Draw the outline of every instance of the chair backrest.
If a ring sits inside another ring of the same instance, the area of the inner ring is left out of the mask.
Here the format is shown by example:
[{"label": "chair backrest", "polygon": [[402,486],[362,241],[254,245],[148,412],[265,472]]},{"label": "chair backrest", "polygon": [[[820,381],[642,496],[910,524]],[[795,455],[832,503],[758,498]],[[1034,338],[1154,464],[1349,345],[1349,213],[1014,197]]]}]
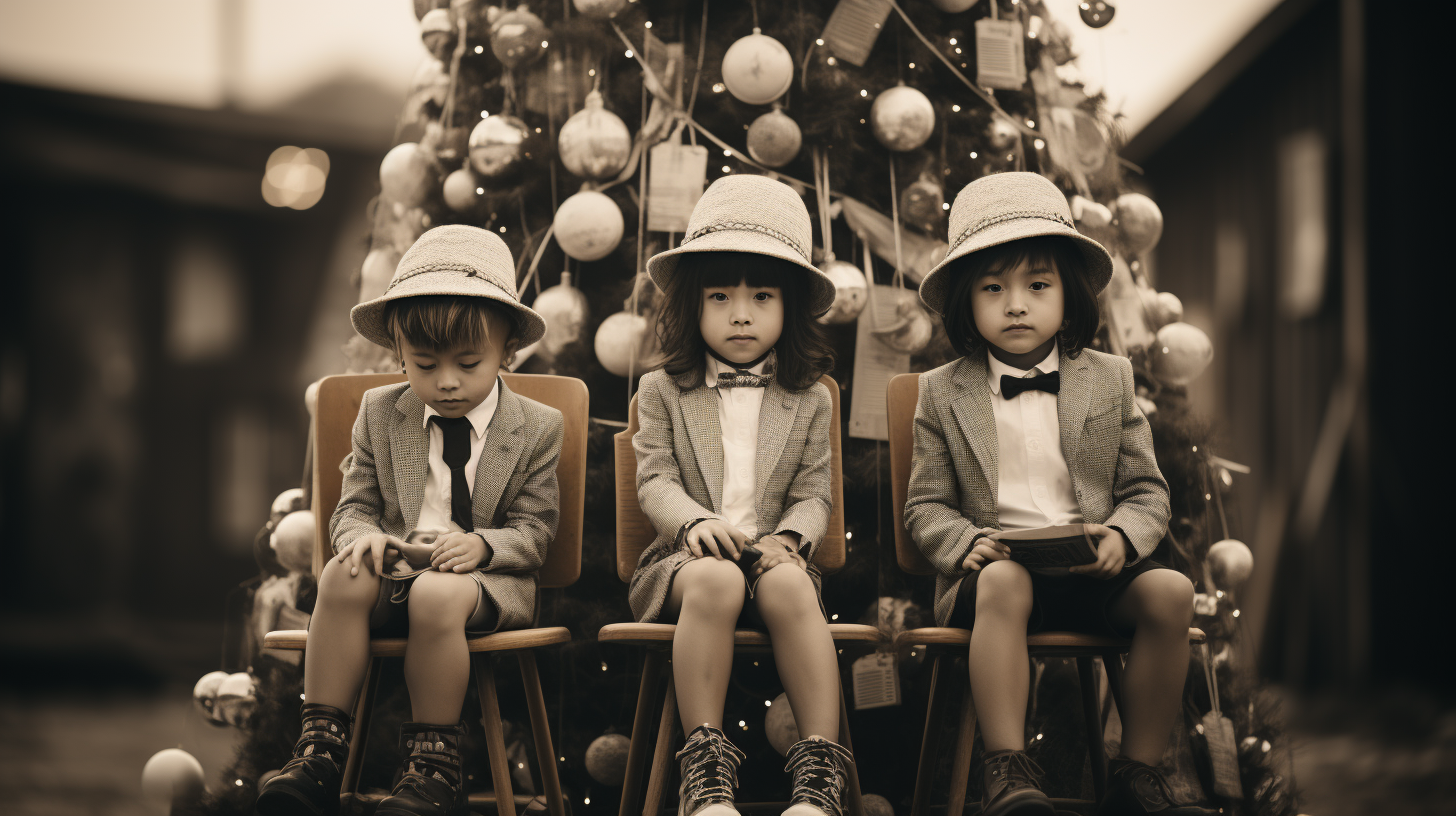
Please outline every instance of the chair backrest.
[{"label": "chair backrest", "polygon": [[920,575],[934,574],[934,569],[916,546],[904,524],[904,512],[912,461],[913,439],[913,425],[918,399],[918,374],[901,374],[892,378],[888,385],[886,395],[888,406],[889,450],[892,481],[892,503],[897,563],[904,572]]},{"label": "chair backrest", "polygon": [[[630,580],[641,554],[657,536],[657,532],[638,503],[636,484],[637,463],[632,440],[639,429],[636,394],[630,401],[628,413],[628,428],[614,435],[616,486],[616,536],[617,570],[620,579],[625,582]],[[825,535],[815,554],[814,562],[823,572],[835,572],[845,564],[845,540],[842,461],[840,434],[840,392],[836,381],[826,374],[818,381],[827,386],[831,399],[831,511]]]},{"label": "chair backrest", "polygon": [[[502,372],[501,377],[515,393],[561,410],[564,420],[564,436],[557,470],[560,499],[560,513],[557,532],[538,576],[542,588],[564,587],[574,582],[580,574],[585,482],[589,396],[587,386],[576,378],[548,375],[533,375]],[[313,505],[317,526],[314,560],[314,574],[319,575],[331,551],[328,535],[329,522],[341,494],[342,473],[338,466],[351,451],[352,431],[364,393],[371,388],[402,382],[405,377],[399,373],[330,376],[320,382],[313,431]]]}]

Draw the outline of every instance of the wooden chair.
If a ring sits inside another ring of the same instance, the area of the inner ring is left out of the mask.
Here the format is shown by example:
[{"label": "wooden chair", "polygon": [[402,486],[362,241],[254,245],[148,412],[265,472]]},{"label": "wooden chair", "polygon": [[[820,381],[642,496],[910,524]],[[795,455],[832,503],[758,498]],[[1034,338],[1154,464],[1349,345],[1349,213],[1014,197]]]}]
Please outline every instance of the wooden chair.
[{"label": "wooden chair", "polygon": [[[645,801],[640,812],[645,816],[658,816],[663,796],[672,772],[672,746],[677,718],[674,685],[665,671],[676,625],[652,623],[628,623],[604,625],[599,634],[599,641],[647,647],[633,726],[619,812],[620,816],[632,816],[637,803],[658,687],[665,685]],[[617,569],[620,580],[629,582],[641,554],[656,537],[656,531],[638,503],[636,484],[637,463],[632,441],[639,428],[635,395],[629,407],[629,427],[614,436],[615,452],[617,531]],[[826,534],[815,554],[814,562],[825,574],[838,570],[845,564],[845,546],[839,400],[839,386],[826,375],[819,380],[827,386],[832,400],[831,429],[832,508]],[[829,629],[836,642],[878,643],[883,637],[875,626],[829,623]],[[770,650],[771,643],[765,631],[741,629],[734,632],[735,650]],[[849,812],[854,816],[862,816],[858,775],[852,765],[848,776]],[[841,689],[840,742],[852,751],[842,685]]]},{"label": "wooden chair", "polygon": [[[516,814],[494,675],[494,660],[486,656],[513,651],[518,658],[545,797],[552,816],[567,816],[533,648],[570,641],[569,630],[562,626],[500,632],[467,640],[479,698],[494,791],[470,794],[471,805],[496,805],[500,814]],[[584,383],[569,377],[501,373],[502,378],[514,392],[559,409],[565,417],[564,439],[557,470],[560,494],[560,515],[556,537],[538,574],[541,589],[570,586],[580,574],[589,393]],[[320,382],[313,431],[312,497],[317,526],[313,573],[318,576],[331,553],[328,532],[329,520],[341,494],[342,473],[338,465],[351,450],[351,433],[365,390],[404,381],[403,374],[382,374],[331,376]],[[370,658],[355,712],[355,735],[345,767],[342,793],[356,795],[382,660],[404,655],[406,639],[372,639]],[[301,651],[307,647],[307,630],[280,630],[265,635],[264,648]]]},{"label": "wooden chair", "polygon": [[[1113,699],[1120,712],[1122,704],[1122,658],[1128,653],[1129,640],[1076,633],[1052,631],[1027,636],[1030,656],[1040,658],[1074,658],[1077,664],[1094,790],[1099,801],[1105,791],[1107,767],[1093,657],[1101,657]],[[918,398],[918,374],[901,374],[891,379],[887,389],[889,435],[896,555],[899,568],[913,575],[932,575],[936,572],[916,546],[904,524],[904,510],[911,468],[913,424]],[[925,816],[929,808],[929,792],[938,755],[938,727],[949,709],[940,688],[943,657],[966,652],[972,631],[948,627],[927,627],[904,631],[895,636],[896,647],[924,646],[932,660],[930,692],[910,816]],[[964,806],[976,721],[976,715],[967,680],[962,682],[963,695],[953,756],[946,814],[960,814]],[[1206,637],[1200,629],[1189,628],[1189,643],[1202,643]],[[1063,800],[1053,800],[1060,804],[1074,804]]]}]

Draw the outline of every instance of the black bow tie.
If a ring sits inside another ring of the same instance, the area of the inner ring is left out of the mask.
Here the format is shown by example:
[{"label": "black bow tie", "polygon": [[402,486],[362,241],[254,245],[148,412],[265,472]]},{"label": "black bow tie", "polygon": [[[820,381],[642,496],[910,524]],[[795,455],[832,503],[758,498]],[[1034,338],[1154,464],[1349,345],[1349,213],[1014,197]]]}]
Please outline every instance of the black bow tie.
[{"label": "black bow tie", "polygon": [[1013,377],[1009,375],[1001,375],[1001,395],[1007,399],[1013,398],[1023,392],[1031,390],[1039,390],[1054,394],[1058,394],[1060,385],[1059,370],[1031,377]]}]

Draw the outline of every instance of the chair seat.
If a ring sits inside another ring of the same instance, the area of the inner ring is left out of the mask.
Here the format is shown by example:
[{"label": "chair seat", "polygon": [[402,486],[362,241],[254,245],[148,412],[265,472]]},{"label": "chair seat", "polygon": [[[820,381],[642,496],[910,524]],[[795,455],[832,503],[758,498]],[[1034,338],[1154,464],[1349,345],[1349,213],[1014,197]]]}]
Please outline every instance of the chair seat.
[{"label": "chair seat", "polygon": [[[1039,650],[1074,650],[1092,654],[1127,651],[1131,640],[1064,631],[1050,631],[1028,635],[1028,648]],[[937,646],[944,645],[966,645],[970,642],[971,630],[951,627],[925,627],[905,631],[895,637],[895,647],[918,645]],[[1206,634],[1199,628],[1189,628],[1189,643],[1194,644],[1204,643]]]},{"label": "chair seat", "polygon": [[[640,645],[670,643],[673,639],[676,628],[675,624],[641,623],[607,624],[599,631],[599,641]],[[858,624],[829,624],[830,634],[835,641],[868,642],[878,642],[883,638],[877,627]],[[734,632],[734,645],[767,647],[771,645],[768,633],[760,630],[740,629]]]},{"label": "chair seat", "polygon": [[[571,641],[570,632],[566,627],[547,627],[530,629],[505,631],[466,640],[469,653],[503,651],[533,648]],[[263,648],[300,651],[307,647],[308,630],[279,630],[266,633]],[[399,657],[405,654],[407,640],[402,638],[382,638],[370,640],[370,657]]]}]

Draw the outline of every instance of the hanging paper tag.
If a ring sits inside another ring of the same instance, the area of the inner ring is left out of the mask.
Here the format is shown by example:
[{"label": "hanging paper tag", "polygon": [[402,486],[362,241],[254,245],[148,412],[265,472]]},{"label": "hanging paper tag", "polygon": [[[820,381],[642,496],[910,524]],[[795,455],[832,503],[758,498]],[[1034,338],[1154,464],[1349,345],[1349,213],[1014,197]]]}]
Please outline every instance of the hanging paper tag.
[{"label": "hanging paper tag", "polygon": [[901,701],[899,678],[893,654],[877,652],[857,659],[852,665],[852,680],[856,710],[900,705]]},{"label": "hanging paper tag", "polygon": [[1025,85],[1027,78],[1025,63],[1023,27],[1018,20],[995,20],[986,18],[976,21],[977,77],[978,84],[995,89],[1010,90],[1019,90]]},{"label": "hanging paper tag", "polygon": [[705,185],[708,154],[707,147],[684,145],[669,141],[654,146],[649,153],[649,178],[647,207],[648,217],[647,230],[684,233],[693,208],[702,194]]},{"label": "hanging paper tag", "polygon": [[820,37],[833,52],[836,57],[859,67],[865,64],[891,10],[890,0],[840,0],[831,14]]},{"label": "hanging paper tag", "polygon": [[888,327],[898,319],[896,308],[900,287],[874,284],[872,296],[857,321],[849,432],[850,437],[888,441],[887,404],[885,398],[889,380],[897,374],[909,372],[911,355],[892,350],[872,334],[876,327]]}]

